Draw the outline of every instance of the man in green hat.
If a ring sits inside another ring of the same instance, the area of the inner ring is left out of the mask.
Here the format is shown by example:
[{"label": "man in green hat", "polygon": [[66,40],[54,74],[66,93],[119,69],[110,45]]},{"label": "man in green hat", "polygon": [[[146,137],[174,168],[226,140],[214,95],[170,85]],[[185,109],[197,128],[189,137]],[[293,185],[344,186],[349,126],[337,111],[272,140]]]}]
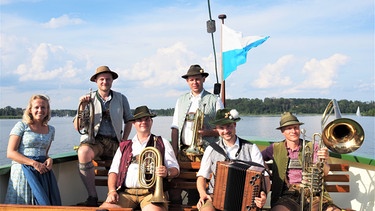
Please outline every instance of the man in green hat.
[{"label": "man in green hat", "polygon": [[[173,148],[179,161],[200,161],[202,157],[204,149],[210,142],[214,142],[218,140],[218,134],[209,123],[209,121],[213,120],[218,109],[224,108],[223,104],[219,97],[205,90],[203,86],[206,78],[209,74],[202,69],[200,65],[194,64],[196,65],[191,65],[186,74],[181,77],[187,81],[190,91],[179,97],[176,103],[171,128],[171,138]],[[170,195],[172,196],[171,201],[174,203],[181,203],[182,201],[180,190],[171,190]],[[198,199],[198,193],[194,190],[189,190],[188,199],[188,204],[191,205],[195,204]],[[194,150],[186,150],[190,148]]]},{"label": "man in green hat", "polygon": [[[200,197],[196,207],[201,210],[199,211],[216,210],[213,206],[213,198],[212,196],[215,184],[215,175],[210,175],[216,173],[217,161],[234,160],[250,161],[264,166],[263,159],[258,147],[254,144],[241,138],[236,135],[236,125],[240,118],[238,112],[234,109],[225,108],[225,109],[218,110],[215,119],[210,123],[214,125],[220,136],[220,140],[216,142],[216,146],[212,145],[208,146],[205,151],[202,159],[200,168],[197,174],[197,187]],[[266,202],[266,190],[262,190],[260,196],[255,198],[254,202],[258,208],[262,208]],[[269,179],[266,175],[266,184],[268,184]],[[208,178],[210,183],[207,187],[207,182]],[[222,153],[218,151],[222,151]]]},{"label": "man in green hat", "polygon": [[[84,112],[89,112],[87,105],[91,102],[94,108],[93,131],[94,138],[90,137],[86,134],[81,136],[81,143],[78,149],[79,173],[88,193],[87,201],[77,204],[83,206],[88,206],[97,207],[98,198],[95,183],[95,175],[92,160],[97,159],[111,159],[119,146],[119,142],[127,139],[130,133],[132,124],[128,121],[132,118],[132,115],[128,101],[125,95],[122,94],[111,89],[113,81],[118,78],[118,74],[110,69],[108,66],[101,66],[96,69],[96,71],[89,80],[95,82],[98,89],[95,91],[86,95],[81,96],[79,102],[79,110],[77,115],[74,119],[74,126],[76,130],[83,130],[86,126],[86,131],[89,126],[90,125],[84,125],[85,121],[82,121],[82,118],[77,118],[83,116]],[[77,127],[79,122],[80,129]]]},{"label": "man in green hat", "polygon": [[[262,156],[265,161],[273,160],[272,170],[273,174],[272,183],[271,204],[272,210],[283,210],[288,211],[301,210],[300,205],[301,202],[300,197],[300,186],[302,179],[302,150],[307,147],[311,149],[313,148],[311,141],[304,148],[303,145],[303,141],[300,137],[301,132],[300,125],[304,124],[297,119],[297,117],[290,112],[284,112],[281,117],[280,124],[276,129],[280,130],[285,139],[283,141],[272,144],[262,151]],[[316,143],[314,151],[314,161],[319,159],[325,162],[324,166],[322,170],[325,176],[329,171],[329,164],[326,162],[329,158],[329,153],[326,147],[320,148]],[[341,210],[335,205],[333,203],[327,192],[324,192],[323,206],[323,210],[337,211]],[[319,197],[316,197],[317,200],[314,199],[313,207],[317,208],[319,204]],[[305,207],[309,207],[309,202],[304,202]],[[305,198],[309,197],[306,193]]]},{"label": "man in green hat", "polygon": [[[168,199],[164,192],[159,190],[163,188],[156,185],[151,187],[143,186],[153,182],[144,182],[145,184],[138,182],[148,180],[151,172],[146,172],[147,166],[142,178],[138,176],[140,165],[146,164],[146,160],[140,160],[145,148],[150,147],[160,153],[160,160],[162,164],[158,166],[159,159],[155,158],[154,165],[156,165],[154,176],[165,180],[174,178],[179,175],[179,166],[170,142],[160,136],[156,136],[151,133],[153,119],[156,115],[149,110],[147,106],[138,106],[134,112],[134,117],[130,120],[137,131],[133,139],[121,142],[119,147],[113,159],[111,167],[108,173],[108,192],[106,200],[101,206],[103,208],[131,208],[136,209],[139,205],[142,210],[162,211],[166,211],[168,207],[167,203]],[[152,203],[151,200],[157,188],[161,188],[157,190],[163,194],[160,197],[164,200],[159,203]],[[157,184],[156,180],[152,181]]]}]

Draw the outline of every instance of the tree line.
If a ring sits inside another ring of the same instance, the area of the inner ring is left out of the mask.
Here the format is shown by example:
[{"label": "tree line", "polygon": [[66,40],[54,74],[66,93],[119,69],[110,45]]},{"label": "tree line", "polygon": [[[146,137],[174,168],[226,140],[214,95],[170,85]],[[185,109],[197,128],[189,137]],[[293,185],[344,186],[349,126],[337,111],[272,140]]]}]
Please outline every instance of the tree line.
[{"label": "tree line", "polygon": [[[227,99],[225,103],[227,108],[236,108],[241,115],[278,115],[286,111],[301,114],[323,114],[328,104],[331,99],[295,98],[273,98],[257,99],[240,98],[238,99]],[[360,109],[362,116],[375,116],[375,101],[367,102],[344,100],[337,100],[341,113],[356,113],[358,106]],[[7,106],[0,109],[0,118],[21,118],[23,114],[24,109],[20,108],[14,108]],[[66,109],[56,109],[51,111],[53,117],[62,117],[67,116],[71,117],[76,115],[76,110]],[[172,116],[175,108],[169,108],[167,109],[153,109],[151,110],[161,116]]]}]

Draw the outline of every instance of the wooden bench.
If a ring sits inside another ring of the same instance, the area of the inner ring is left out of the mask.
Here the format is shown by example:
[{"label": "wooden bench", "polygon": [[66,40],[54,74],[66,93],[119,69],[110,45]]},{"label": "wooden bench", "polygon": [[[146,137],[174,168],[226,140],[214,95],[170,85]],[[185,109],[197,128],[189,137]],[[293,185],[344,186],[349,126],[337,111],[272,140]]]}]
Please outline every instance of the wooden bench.
[{"label": "wooden bench", "polygon": [[[332,173],[324,177],[324,181],[326,182],[325,189],[329,192],[346,193],[350,193],[350,187],[349,182],[350,178],[349,171],[349,164],[330,164],[330,168]],[[165,187],[172,189],[191,190],[196,189],[196,175],[200,167],[200,162],[179,162],[180,168],[180,175],[167,183]],[[94,162],[96,177],[96,186],[107,186],[107,175],[109,167],[110,167],[111,161],[96,161]],[[173,204],[169,204],[169,211],[193,211],[197,210],[195,206]],[[268,164],[271,169],[272,164]],[[267,208],[263,209],[267,211]],[[351,210],[350,208],[345,210]]]},{"label": "wooden bench", "polygon": [[114,208],[102,209],[98,207],[90,207],[70,206],[51,206],[31,205],[25,205],[7,204],[0,204],[0,210],[5,211],[17,211],[24,210],[29,211],[27,210],[33,211],[31,210],[46,211],[66,211],[70,210],[95,211],[132,211],[132,209],[130,208]]}]

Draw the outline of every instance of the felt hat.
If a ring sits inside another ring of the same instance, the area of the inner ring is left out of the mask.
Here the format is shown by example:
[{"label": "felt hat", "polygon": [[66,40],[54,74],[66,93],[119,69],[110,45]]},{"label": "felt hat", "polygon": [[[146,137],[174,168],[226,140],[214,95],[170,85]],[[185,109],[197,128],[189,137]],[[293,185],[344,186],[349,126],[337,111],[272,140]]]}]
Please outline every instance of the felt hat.
[{"label": "felt hat", "polygon": [[210,122],[210,124],[215,125],[224,125],[240,121],[240,119],[238,111],[234,109],[224,108],[225,109],[221,109],[216,112],[216,115],[214,120]]},{"label": "felt hat", "polygon": [[95,82],[95,80],[98,74],[105,73],[111,73],[114,81],[116,79],[118,78],[118,74],[110,70],[108,66],[101,66],[96,69],[96,73],[90,78],[90,81]]},{"label": "felt hat", "polygon": [[156,114],[151,112],[147,106],[140,106],[136,108],[133,115],[133,118],[128,121],[134,121],[141,118],[145,117],[149,117],[154,118],[152,117],[158,116]]},{"label": "felt hat", "polygon": [[281,125],[277,128],[275,129],[282,129],[280,128],[292,125],[301,125],[305,123],[299,122],[299,121],[296,116],[295,116],[290,112],[284,112],[281,117],[280,124]]},{"label": "felt hat", "polygon": [[203,77],[207,77],[209,74],[205,72],[204,71],[200,66],[196,64],[197,65],[191,65],[186,74],[182,76],[182,78],[186,79],[190,76],[198,75],[202,75]]}]

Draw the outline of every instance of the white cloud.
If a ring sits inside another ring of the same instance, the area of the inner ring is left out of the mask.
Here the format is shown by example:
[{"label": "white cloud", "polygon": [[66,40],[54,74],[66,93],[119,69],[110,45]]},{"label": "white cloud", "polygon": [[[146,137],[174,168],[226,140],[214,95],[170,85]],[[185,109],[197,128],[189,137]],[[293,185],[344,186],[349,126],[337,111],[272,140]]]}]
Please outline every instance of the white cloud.
[{"label": "white cloud", "polygon": [[292,64],[294,60],[294,56],[292,55],[285,55],[287,56],[283,56],[279,59],[273,64],[269,64],[260,71],[258,79],[254,80],[253,86],[257,88],[267,88],[290,85],[292,82],[291,78],[287,74],[287,67],[291,64]]},{"label": "white cloud", "polygon": [[306,79],[299,85],[299,88],[314,89],[328,89],[332,87],[335,83],[336,77],[338,76],[339,66],[346,64],[349,59],[350,58],[346,56],[341,54],[334,54],[328,58],[320,60],[312,59],[305,64],[302,70],[302,72],[306,75]]},{"label": "white cloud", "polygon": [[31,52],[31,59],[28,63],[20,64],[16,69],[15,73],[20,76],[19,79],[20,81],[47,80],[55,80],[58,76],[62,78],[71,78],[76,76],[78,69],[73,67],[74,62],[68,60],[66,55],[67,53],[63,47],[45,43],[41,43],[36,49]]},{"label": "white cloud", "polygon": [[70,25],[79,25],[84,23],[84,21],[82,19],[78,18],[74,18],[68,17],[70,16],[65,14],[57,18],[51,18],[48,22],[43,24],[44,27],[49,28],[58,28]]}]

